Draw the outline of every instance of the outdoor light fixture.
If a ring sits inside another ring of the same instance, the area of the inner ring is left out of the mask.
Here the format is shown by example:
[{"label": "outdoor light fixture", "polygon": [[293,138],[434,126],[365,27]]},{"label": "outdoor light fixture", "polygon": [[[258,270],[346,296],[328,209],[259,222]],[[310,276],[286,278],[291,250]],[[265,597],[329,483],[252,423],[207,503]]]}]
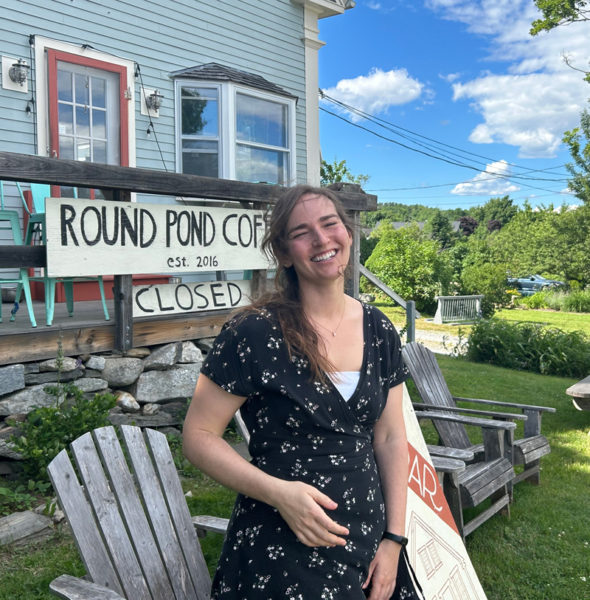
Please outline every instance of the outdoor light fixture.
[{"label": "outdoor light fixture", "polygon": [[24,60],[19,58],[17,63],[14,63],[9,69],[9,76],[12,81],[18,85],[23,86],[27,80],[28,75],[28,71],[30,67]]},{"label": "outdoor light fixture", "polygon": [[163,97],[158,90],[155,90],[146,97],[145,102],[148,109],[152,111],[158,111],[162,104]]}]

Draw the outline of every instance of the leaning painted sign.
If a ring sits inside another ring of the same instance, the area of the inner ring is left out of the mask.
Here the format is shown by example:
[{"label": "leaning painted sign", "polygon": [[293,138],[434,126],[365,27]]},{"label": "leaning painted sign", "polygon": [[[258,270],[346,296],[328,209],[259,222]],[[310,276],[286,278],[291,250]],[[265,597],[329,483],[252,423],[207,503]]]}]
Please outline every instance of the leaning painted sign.
[{"label": "leaning painted sign", "polygon": [[426,445],[407,390],[404,383],[403,405],[409,452],[409,467],[406,520],[406,532],[409,539],[408,556],[423,590],[425,600],[486,600],[486,596],[468,555],[464,544],[456,526]]},{"label": "leaning painted sign", "polygon": [[250,304],[251,281],[232,281],[187,282],[175,284],[133,286],[133,316],[136,317],[227,309],[232,309]]},{"label": "leaning painted sign", "polygon": [[259,247],[265,232],[264,211],[258,210],[185,205],[187,206],[113,202],[58,198],[46,200],[46,235],[48,275],[52,277],[65,276],[116,275],[150,273],[171,273],[253,269],[266,269],[270,264]]}]

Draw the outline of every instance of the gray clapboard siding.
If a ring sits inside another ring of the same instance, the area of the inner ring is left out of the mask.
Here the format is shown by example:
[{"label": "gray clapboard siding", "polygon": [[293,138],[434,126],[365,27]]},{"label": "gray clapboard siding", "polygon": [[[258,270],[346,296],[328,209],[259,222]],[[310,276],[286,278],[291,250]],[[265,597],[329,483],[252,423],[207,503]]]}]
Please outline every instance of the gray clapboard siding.
[{"label": "gray clapboard siding", "polygon": [[[301,182],[306,178],[305,134],[305,86],[303,34],[303,9],[289,0],[204,0],[197,3],[192,0],[176,0],[165,3],[113,0],[83,4],[60,0],[48,4],[45,0],[13,0],[0,6],[1,50],[2,54],[29,59],[28,33],[76,44],[83,42],[98,50],[135,61],[140,65],[144,86],[161,90],[166,99],[159,118],[153,120],[167,170],[174,170],[175,156],[173,82],[167,75],[173,71],[197,64],[216,62],[258,74],[276,83],[300,99],[296,112],[296,179]],[[19,141],[13,143],[14,129],[0,129],[0,149],[34,154],[33,120],[25,115],[26,95],[0,89],[0,105],[11,111],[10,122],[18,123]],[[139,112],[140,81],[136,78],[136,144],[137,166],[164,169],[154,135],[146,137],[148,119]]]}]

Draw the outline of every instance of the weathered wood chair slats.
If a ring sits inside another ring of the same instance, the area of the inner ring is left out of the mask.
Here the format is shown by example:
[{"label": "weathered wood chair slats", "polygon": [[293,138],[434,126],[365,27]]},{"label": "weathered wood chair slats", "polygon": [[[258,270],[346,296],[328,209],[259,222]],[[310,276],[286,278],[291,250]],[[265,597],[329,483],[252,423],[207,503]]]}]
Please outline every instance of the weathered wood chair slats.
[{"label": "weathered wood chair slats", "polygon": [[[492,417],[497,420],[524,420],[524,437],[515,440],[513,430],[507,430],[505,441],[505,451],[514,466],[522,465],[524,469],[513,478],[512,485],[526,479],[539,484],[540,472],[540,458],[550,452],[550,446],[546,437],[541,434],[541,419],[543,412],[555,412],[555,408],[500,401],[456,397],[451,394],[438,365],[434,353],[419,343],[413,342],[405,346],[403,351],[404,359],[423,402],[430,411],[435,409],[467,412],[456,404],[460,402],[467,402],[507,409],[519,409],[522,414],[470,409],[469,414]],[[464,424],[438,420],[435,425],[443,445],[456,448],[466,448],[474,451],[477,460],[481,457],[483,449],[481,445],[471,443]]]},{"label": "weathered wood chair slats", "polygon": [[[209,598],[210,579],[197,537],[194,520],[190,515],[166,438],[161,432],[130,426],[120,426],[123,448],[114,428],[109,426],[86,433],[71,444],[71,450],[78,470],[77,474],[66,451],[62,451],[49,465],[48,470],[60,504],[67,518],[91,582],[65,575],[53,581],[49,587],[54,594],[67,599],[202,600]],[[217,518],[206,529],[221,530]]]}]

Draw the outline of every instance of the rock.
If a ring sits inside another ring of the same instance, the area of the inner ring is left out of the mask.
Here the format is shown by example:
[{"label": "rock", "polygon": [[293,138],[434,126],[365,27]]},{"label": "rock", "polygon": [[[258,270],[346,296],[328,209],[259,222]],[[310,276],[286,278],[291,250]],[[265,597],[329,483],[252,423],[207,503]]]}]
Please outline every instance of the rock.
[{"label": "rock", "polygon": [[75,381],[76,388],[77,386],[82,392],[87,393],[99,392],[108,388],[108,383],[105,379],[99,378],[87,377],[83,377]]},{"label": "rock", "polygon": [[63,383],[75,380],[83,376],[85,373],[84,369],[78,368],[73,370],[60,372],[54,371],[50,371],[28,374],[25,375],[25,381],[27,385],[44,384],[61,382]]},{"label": "rock", "polygon": [[0,434],[0,456],[4,458],[9,458],[13,460],[22,460],[23,456],[19,453],[14,450],[14,445],[8,440],[12,434],[16,434],[16,430],[12,428],[5,428],[12,430],[10,434],[5,436]]},{"label": "rock", "polygon": [[33,511],[18,512],[0,519],[0,546],[11,544],[22,544],[41,539],[52,533],[53,527],[53,522],[51,518],[37,513]]},{"label": "rock", "polygon": [[209,337],[207,338],[201,338],[196,341],[199,348],[206,353],[207,353],[212,349],[215,338],[213,337]]},{"label": "rock", "polygon": [[71,357],[63,357],[61,360],[61,366],[59,366],[59,360],[56,358],[47,360],[39,363],[39,368],[40,372],[53,372],[60,371],[63,373],[77,369],[79,366],[79,361]]},{"label": "rock", "polygon": [[85,365],[87,369],[93,369],[91,370],[101,371],[105,368],[105,364],[106,360],[104,356],[96,356],[92,355],[86,362]]},{"label": "rock", "polygon": [[180,342],[165,345],[153,350],[149,356],[145,358],[143,363],[144,371],[155,370],[164,370],[169,368],[176,364],[180,355],[182,346]]},{"label": "rock", "polygon": [[141,374],[134,387],[134,395],[138,402],[142,403],[181,399],[186,399],[192,397],[200,370],[201,363],[196,363],[180,366],[176,366],[169,370],[165,371],[148,371]]},{"label": "rock", "polygon": [[140,405],[130,393],[126,392],[119,392],[116,400],[117,404],[121,409],[125,413],[138,413],[141,409]]},{"label": "rock", "polygon": [[363,293],[359,294],[359,299],[363,302],[367,303],[374,302],[375,300],[375,296],[374,294],[366,293]]},{"label": "rock", "polygon": [[144,358],[150,355],[151,353],[150,349],[146,347],[136,347],[138,348],[133,348],[127,351],[126,355],[127,357],[138,358]]},{"label": "rock", "polygon": [[105,365],[102,371],[102,377],[107,381],[109,386],[114,387],[124,387],[133,384],[139,377],[143,370],[143,360],[136,358],[120,357],[122,358],[109,358],[105,359]]},{"label": "rock", "polygon": [[124,424],[131,425],[135,425],[141,427],[157,428],[180,424],[183,421],[166,412],[161,412],[155,415],[143,415],[140,413],[131,414],[122,412],[117,406],[109,414],[109,421],[114,425],[120,425]]},{"label": "rock", "polygon": [[43,407],[55,405],[56,398],[44,391],[46,384],[39,384],[24,389],[7,396],[0,400],[0,415],[5,416],[15,413],[23,413],[27,414],[37,407]]},{"label": "rock", "polygon": [[146,415],[147,416],[151,416],[156,415],[160,410],[160,406],[157,404],[149,403],[144,405],[142,409],[142,414]]},{"label": "rock", "polygon": [[201,351],[194,343],[189,341],[182,342],[181,350],[179,358],[177,362],[180,364],[195,363],[203,363],[203,355]]},{"label": "rock", "polygon": [[39,363],[28,363],[24,364],[25,374],[35,373],[39,373]]},{"label": "rock", "polygon": [[0,396],[25,388],[25,368],[23,364],[15,364],[0,368]]}]

